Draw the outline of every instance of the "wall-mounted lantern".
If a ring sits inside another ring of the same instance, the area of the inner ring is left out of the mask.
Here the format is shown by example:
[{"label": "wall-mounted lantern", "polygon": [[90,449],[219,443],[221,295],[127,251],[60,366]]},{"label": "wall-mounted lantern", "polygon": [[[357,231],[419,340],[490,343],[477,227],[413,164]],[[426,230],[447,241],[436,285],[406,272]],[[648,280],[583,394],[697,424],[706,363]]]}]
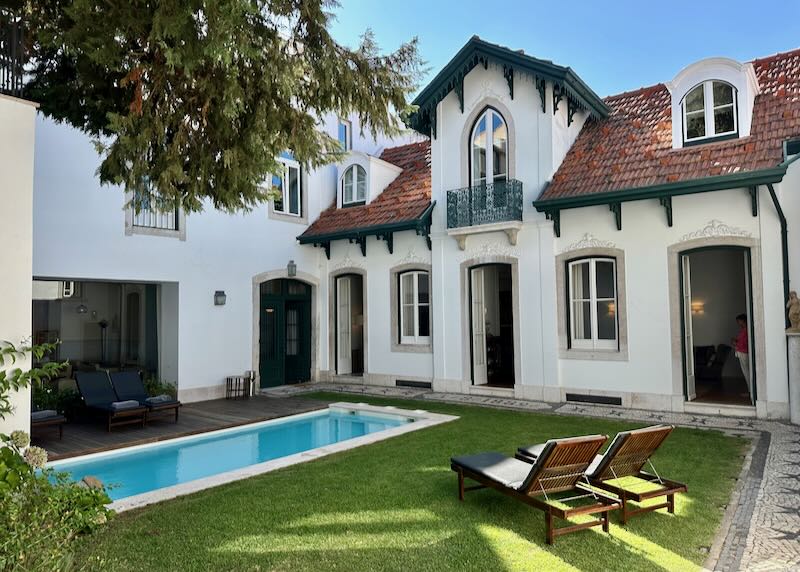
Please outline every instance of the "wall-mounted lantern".
[{"label": "wall-mounted lantern", "polygon": [[214,292],[214,306],[222,306],[226,304],[226,296],[225,291],[219,290]]},{"label": "wall-mounted lantern", "polygon": [[704,315],[704,301],[692,301],[690,306],[691,308],[691,313],[695,315]]},{"label": "wall-mounted lantern", "polygon": [[297,272],[297,266],[294,260],[290,260],[288,264],[287,265],[287,274],[289,278],[293,278],[296,276]]}]

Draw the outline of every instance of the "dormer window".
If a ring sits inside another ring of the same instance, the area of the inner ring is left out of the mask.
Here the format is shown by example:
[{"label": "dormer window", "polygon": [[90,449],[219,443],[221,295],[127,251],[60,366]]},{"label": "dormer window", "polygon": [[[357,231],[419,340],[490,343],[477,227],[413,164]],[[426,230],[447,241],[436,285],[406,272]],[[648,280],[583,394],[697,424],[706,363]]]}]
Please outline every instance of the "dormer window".
[{"label": "dormer window", "polygon": [[737,100],[736,91],[733,86],[725,82],[709,80],[702,83],[691,89],[686,95],[683,102],[684,128],[684,142],[693,142],[717,137],[737,134],[737,111],[736,106]]},{"label": "dormer window", "polygon": [[508,175],[508,130],[505,120],[499,112],[492,108],[487,108],[478,118],[473,128],[470,141],[471,145],[471,186],[479,186],[506,180]]},{"label": "dormer window", "polygon": [[366,198],[367,188],[366,171],[362,166],[355,164],[346,169],[342,178],[342,206],[351,206],[366,203]]}]

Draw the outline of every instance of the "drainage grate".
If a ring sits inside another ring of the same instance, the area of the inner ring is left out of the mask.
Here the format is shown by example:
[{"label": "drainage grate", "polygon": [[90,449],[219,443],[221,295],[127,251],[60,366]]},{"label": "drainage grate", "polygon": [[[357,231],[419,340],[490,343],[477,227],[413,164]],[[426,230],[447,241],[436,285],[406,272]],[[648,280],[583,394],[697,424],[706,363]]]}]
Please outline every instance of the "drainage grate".
[{"label": "drainage grate", "polygon": [[399,378],[396,382],[396,387],[402,387],[424,389],[432,389],[432,383],[430,382],[419,381],[407,380],[399,380]]},{"label": "drainage grate", "polygon": [[621,397],[606,396],[600,395],[592,395],[568,393],[566,395],[566,400],[569,401],[584,403],[590,403],[608,405],[622,405],[622,401]]}]

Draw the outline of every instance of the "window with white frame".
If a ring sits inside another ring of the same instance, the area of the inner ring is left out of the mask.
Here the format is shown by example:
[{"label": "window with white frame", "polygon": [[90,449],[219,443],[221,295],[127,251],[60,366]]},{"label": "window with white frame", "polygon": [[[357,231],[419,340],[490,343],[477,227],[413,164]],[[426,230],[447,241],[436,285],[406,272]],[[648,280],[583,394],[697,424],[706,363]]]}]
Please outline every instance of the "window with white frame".
[{"label": "window with white frame", "polygon": [[736,134],[738,130],[738,122],[736,105],[737,99],[736,91],[733,86],[725,82],[710,80],[702,83],[691,89],[684,98],[683,105],[684,141],[688,142],[701,140],[720,136]]},{"label": "window with white frame", "polygon": [[425,271],[408,271],[399,275],[400,331],[400,344],[421,345],[430,343],[430,294],[429,273]]},{"label": "window with white frame", "polygon": [[294,216],[301,216],[302,212],[301,195],[301,175],[300,166],[298,162],[286,159],[280,159],[278,164],[282,166],[282,172],[273,175],[272,183],[276,195],[273,201],[273,211]]},{"label": "window with white frame", "polygon": [[344,151],[350,151],[352,148],[352,125],[350,121],[340,119],[338,125],[338,140]]},{"label": "window with white frame", "polygon": [[470,176],[472,187],[506,180],[508,175],[508,131],[506,123],[501,114],[492,108],[487,108],[478,118],[472,130],[470,139],[471,151],[470,161],[471,165]]},{"label": "window with white frame", "polygon": [[616,263],[614,258],[586,258],[568,262],[570,346],[575,349],[585,349],[618,350]]},{"label": "window with white frame", "polygon": [[367,186],[365,169],[359,165],[352,165],[346,169],[342,178],[342,205],[359,204],[363,204],[366,200],[366,188]]}]

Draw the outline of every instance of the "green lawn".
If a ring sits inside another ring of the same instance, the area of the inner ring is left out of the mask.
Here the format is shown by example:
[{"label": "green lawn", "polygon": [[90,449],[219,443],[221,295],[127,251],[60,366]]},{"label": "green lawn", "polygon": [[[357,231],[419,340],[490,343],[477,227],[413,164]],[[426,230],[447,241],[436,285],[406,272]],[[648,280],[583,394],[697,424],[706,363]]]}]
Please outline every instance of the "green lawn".
[{"label": "green lawn", "polygon": [[460,420],[120,515],[99,533],[82,541],[78,558],[85,563],[101,557],[107,570],[401,570],[684,570],[696,568],[705,558],[703,547],[710,546],[741,465],[746,442],[714,431],[677,429],[654,458],[660,474],[688,483],[689,493],[678,497],[675,515],[652,513],[635,519],[623,529],[613,514],[610,536],[596,528],[561,537],[550,548],[545,544],[543,513],[490,490],[469,493],[464,504],[457,501],[457,478],[449,467],[449,456],[495,449],[512,455],[516,446],[543,441],[547,438],[601,432],[613,436],[617,431],[642,425],[635,423],[442,404],[327,394],[309,396],[338,401],[362,401],[459,415]]}]

